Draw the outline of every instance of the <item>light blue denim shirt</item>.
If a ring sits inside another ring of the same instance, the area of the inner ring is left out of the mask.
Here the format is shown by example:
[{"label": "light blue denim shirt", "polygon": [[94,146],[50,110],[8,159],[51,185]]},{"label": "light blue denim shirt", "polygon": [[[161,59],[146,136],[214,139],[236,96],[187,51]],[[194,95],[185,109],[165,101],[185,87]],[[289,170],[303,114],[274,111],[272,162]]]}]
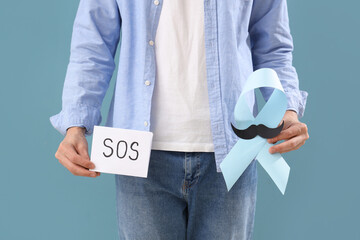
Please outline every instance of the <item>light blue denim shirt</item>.
[{"label": "light blue denim shirt", "polygon": [[[120,46],[119,63],[116,83],[106,125],[113,127],[150,131],[150,120],[152,96],[156,79],[155,37],[161,11],[163,0],[81,0],[74,23],[71,45],[71,52],[63,90],[61,112],[50,118],[51,123],[63,136],[70,126],[84,126],[88,135],[92,133],[94,125],[99,125],[101,121],[100,109],[111,78],[115,68],[114,58],[118,45]],[[303,116],[306,103],[307,92],[299,90],[298,76],[292,62],[293,41],[290,33],[286,0],[204,0],[204,21],[206,66],[211,126],[217,169],[220,173],[219,165],[237,141],[237,137],[233,132],[230,124],[235,104],[249,75],[255,70],[261,68],[273,68],[278,74],[288,99],[288,109],[296,111],[299,117]],[[254,93],[249,97],[254,113],[258,111],[255,97]],[[261,90],[266,101],[272,91],[266,88]]]}]

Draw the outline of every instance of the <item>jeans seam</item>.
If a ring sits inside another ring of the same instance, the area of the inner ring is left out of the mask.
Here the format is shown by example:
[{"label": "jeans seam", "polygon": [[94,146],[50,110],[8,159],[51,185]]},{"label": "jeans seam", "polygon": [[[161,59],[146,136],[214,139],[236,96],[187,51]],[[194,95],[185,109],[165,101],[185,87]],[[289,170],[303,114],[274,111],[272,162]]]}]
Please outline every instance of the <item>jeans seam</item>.
[{"label": "jeans seam", "polygon": [[199,153],[196,153],[197,164],[196,175],[196,181],[192,184],[194,185],[198,182],[200,175],[200,154],[202,153],[197,152]]},{"label": "jeans seam", "polygon": [[184,165],[183,163],[184,171],[184,179],[182,189],[182,193],[184,198],[186,198],[187,192],[187,182],[186,178],[187,174],[187,154],[185,151],[184,156]]}]

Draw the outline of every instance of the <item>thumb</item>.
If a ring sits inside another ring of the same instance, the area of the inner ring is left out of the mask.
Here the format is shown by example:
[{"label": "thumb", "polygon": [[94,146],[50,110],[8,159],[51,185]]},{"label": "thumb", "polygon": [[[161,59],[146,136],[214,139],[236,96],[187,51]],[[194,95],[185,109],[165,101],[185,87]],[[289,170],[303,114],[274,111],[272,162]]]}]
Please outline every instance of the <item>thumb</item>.
[{"label": "thumb", "polygon": [[88,151],[88,144],[86,139],[84,136],[84,139],[80,141],[77,145],[77,151],[79,154],[81,156],[89,160],[90,159]]}]

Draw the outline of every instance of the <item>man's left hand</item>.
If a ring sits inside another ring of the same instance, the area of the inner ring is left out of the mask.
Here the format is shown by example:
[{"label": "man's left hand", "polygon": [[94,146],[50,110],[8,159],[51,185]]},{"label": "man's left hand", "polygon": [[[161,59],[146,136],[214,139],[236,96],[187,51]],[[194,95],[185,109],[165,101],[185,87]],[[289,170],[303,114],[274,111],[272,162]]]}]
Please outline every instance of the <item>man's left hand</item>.
[{"label": "man's left hand", "polygon": [[305,142],[309,138],[308,129],[306,124],[299,121],[298,117],[296,112],[291,110],[287,110],[283,118],[284,126],[282,130],[279,135],[275,137],[267,140],[270,143],[275,143],[282,140],[286,140],[279,144],[272,146],[269,150],[270,154],[277,153],[283,153],[295,150],[300,148]]}]

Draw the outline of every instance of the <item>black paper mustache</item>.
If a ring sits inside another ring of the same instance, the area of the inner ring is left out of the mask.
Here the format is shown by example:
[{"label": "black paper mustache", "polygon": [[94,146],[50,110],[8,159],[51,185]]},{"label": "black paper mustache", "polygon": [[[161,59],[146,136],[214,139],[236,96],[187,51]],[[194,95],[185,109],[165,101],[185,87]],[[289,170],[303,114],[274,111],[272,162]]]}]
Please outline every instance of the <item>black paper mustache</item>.
[{"label": "black paper mustache", "polygon": [[257,136],[258,135],[264,138],[269,139],[274,137],[280,134],[281,130],[282,130],[284,125],[284,120],[281,125],[275,128],[269,128],[263,124],[255,125],[254,124],[250,126],[246,129],[242,130],[236,128],[231,124],[232,128],[234,132],[239,138],[246,139],[251,139]]}]

